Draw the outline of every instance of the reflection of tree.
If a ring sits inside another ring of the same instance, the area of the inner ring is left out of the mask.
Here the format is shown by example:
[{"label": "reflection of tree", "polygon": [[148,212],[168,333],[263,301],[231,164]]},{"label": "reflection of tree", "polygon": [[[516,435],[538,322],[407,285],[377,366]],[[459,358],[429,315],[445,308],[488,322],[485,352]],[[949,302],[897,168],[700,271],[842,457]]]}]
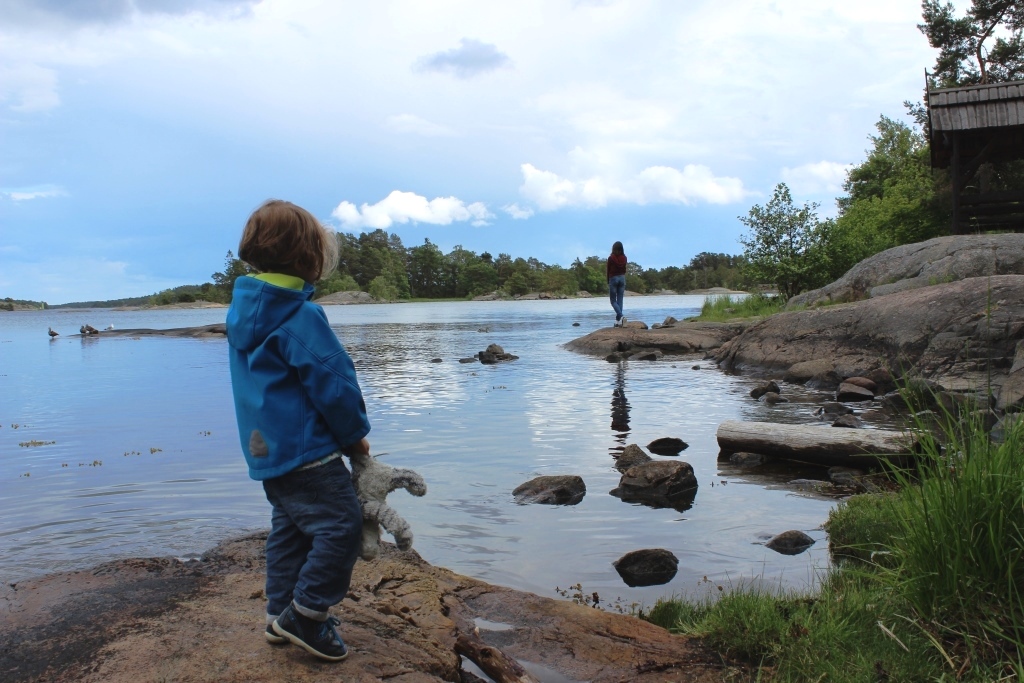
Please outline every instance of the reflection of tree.
[{"label": "reflection of tree", "polygon": [[616,444],[611,450],[616,455],[622,452],[625,447],[629,431],[630,418],[629,414],[630,406],[625,393],[625,363],[621,362],[617,365],[614,390],[611,401],[611,426]]}]

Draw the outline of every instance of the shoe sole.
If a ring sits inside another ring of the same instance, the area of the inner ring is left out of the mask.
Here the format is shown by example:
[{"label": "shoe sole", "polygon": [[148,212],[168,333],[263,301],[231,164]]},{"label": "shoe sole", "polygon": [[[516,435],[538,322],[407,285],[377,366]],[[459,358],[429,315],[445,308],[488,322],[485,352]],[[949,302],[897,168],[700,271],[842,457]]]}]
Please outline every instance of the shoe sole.
[{"label": "shoe sole", "polygon": [[273,645],[281,645],[285,644],[289,642],[287,638],[278,635],[269,631],[265,630],[264,632],[267,642]]},{"label": "shoe sole", "polygon": [[345,660],[349,653],[346,651],[342,656],[333,656],[325,654],[317,650],[295,635],[287,631],[280,627],[276,620],[272,625],[273,630],[280,636],[295,645],[301,647],[311,654],[326,661],[335,662]]}]

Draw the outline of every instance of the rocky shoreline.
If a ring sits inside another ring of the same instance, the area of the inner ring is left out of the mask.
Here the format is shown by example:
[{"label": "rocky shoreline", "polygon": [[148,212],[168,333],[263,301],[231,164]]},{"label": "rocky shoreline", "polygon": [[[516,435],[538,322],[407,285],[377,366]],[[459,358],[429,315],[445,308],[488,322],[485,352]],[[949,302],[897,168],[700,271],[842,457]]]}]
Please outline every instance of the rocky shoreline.
[{"label": "rocky shoreline", "polygon": [[0,678],[7,683],[30,682],[135,683],[139,681],[310,682],[338,678],[348,681],[397,681],[403,683],[482,682],[460,653],[483,652],[521,664],[527,673],[514,680],[539,680],[652,683],[684,680],[705,683],[725,680],[727,672],[718,656],[700,644],[633,617],[491,585],[428,564],[415,553],[385,545],[376,560],[357,563],[349,596],[335,611],[351,653],[346,662],[324,664],[296,647],[270,645],[264,638],[264,534],[225,541],[198,560],[184,562],[171,558],[128,559],[102,564],[90,570],[50,575],[0,587]]}]

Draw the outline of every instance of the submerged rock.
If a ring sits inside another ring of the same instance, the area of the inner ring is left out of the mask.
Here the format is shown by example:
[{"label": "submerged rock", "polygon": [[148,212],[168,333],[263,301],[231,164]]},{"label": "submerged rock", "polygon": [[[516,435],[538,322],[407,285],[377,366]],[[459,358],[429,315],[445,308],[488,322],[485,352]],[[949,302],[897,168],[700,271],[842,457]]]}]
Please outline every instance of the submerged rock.
[{"label": "submerged rock", "polygon": [[631,587],[658,585],[666,584],[676,575],[678,567],[678,558],[668,550],[662,549],[641,549],[627,553],[614,562],[613,566],[627,585]]},{"label": "submerged rock", "polygon": [[672,456],[677,455],[684,450],[688,448],[688,444],[681,439],[673,437],[662,437],[651,442],[646,446],[651,452],[660,455]]},{"label": "submerged rock", "polygon": [[753,399],[759,399],[766,394],[772,392],[770,393],[780,394],[780,388],[775,381],[769,381],[761,384],[751,390],[749,394]]},{"label": "submerged rock", "polygon": [[792,555],[800,554],[805,551],[816,542],[804,532],[797,530],[790,530],[781,533],[772,538],[766,543],[766,547],[775,551],[781,554]]},{"label": "submerged rock", "polygon": [[689,509],[696,495],[698,484],[692,468],[688,463],[679,461],[653,461],[632,467],[624,472],[617,487],[609,493],[627,502],[638,502],[657,507],[670,507],[681,510]]},{"label": "submerged rock", "polygon": [[586,487],[582,478],[576,475],[548,475],[535,478],[518,486],[513,492],[516,502],[522,504],[574,505],[579,503],[586,494]]}]

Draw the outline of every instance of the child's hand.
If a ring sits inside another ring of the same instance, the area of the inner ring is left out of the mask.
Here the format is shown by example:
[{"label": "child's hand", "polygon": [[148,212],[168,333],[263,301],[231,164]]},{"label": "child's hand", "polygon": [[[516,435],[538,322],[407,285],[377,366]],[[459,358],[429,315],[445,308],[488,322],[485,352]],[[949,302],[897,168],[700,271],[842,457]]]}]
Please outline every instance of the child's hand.
[{"label": "child's hand", "polygon": [[350,444],[342,449],[345,454],[351,456],[367,456],[370,452],[370,445],[367,439],[363,437],[360,441]]}]

